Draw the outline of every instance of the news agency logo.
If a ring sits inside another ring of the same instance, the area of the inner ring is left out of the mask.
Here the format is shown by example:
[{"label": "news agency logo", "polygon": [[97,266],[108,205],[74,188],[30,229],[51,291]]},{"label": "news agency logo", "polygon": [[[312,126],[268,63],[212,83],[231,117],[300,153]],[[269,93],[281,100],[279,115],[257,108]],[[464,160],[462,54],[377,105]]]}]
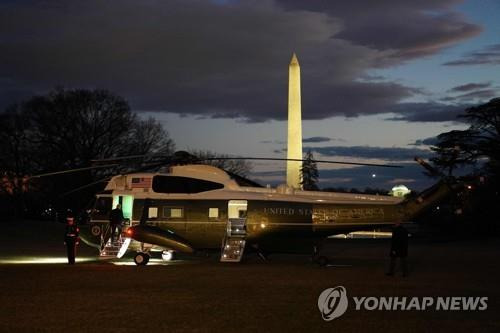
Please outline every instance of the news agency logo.
[{"label": "news agency logo", "polygon": [[[430,310],[439,311],[483,311],[488,309],[488,297],[401,297],[397,296],[387,297],[381,297],[352,297],[354,304],[354,310],[377,311],[426,311]],[[349,301],[348,300],[346,288],[342,286],[326,289],[318,296],[318,305],[322,318],[326,321],[330,321],[343,315],[347,310]]]},{"label": "news agency logo", "polygon": [[322,317],[325,321],[330,321],[343,315],[347,309],[348,305],[348,301],[346,289],[342,286],[337,286],[337,287],[325,289],[320,295],[318,299],[318,307],[321,313]]}]

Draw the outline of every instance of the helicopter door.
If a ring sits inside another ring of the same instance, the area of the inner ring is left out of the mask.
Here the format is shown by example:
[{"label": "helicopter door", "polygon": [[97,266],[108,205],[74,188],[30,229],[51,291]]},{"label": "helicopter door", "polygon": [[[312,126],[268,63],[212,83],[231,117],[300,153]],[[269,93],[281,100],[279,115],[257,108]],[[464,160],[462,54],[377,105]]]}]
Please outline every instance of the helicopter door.
[{"label": "helicopter door", "polygon": [[246,220],[247,205],[247,201],[245,200],[230,200],[228,203],[228,217],[229,219],[240,218],[245,218]]},{"label": "helicopter door", "polygon": [[231,236],[235,234],[246,235],[246,230],[247,208],[247,200],[231,200],[228,204],[228,236]]},{"label": "helicopter door", "polygon": [[228,218],[226,235],[222,243],[222,248],[220,262],[240,262],[245,248],[246,238],[247,202],[246,200],[232,200],[228,202]]},{"label": "helicopter door", "polygon": [[[128,248],[130,243],[130,238],[118,238],[113,244],[110,239],[103,238],[101,235],[101,249],[100,258],[110,258],[115,257],[120,258],[124,255]],[[121,204],[124,219],[123,223],[122,228],[126,228],[130,226],[131,222],[133,207],[133,201],[134,199],[132,195],[113,195],[112,204],[112,209],[116,208],[117,204]],[[108,234],[109,230],[104,233]]]},{"label": "helicopter door", "polygon": [[115,208],[117,204],[121,204],[124,218],[127,219],[132,219],[133,203],[134,197],[131,195],[121,195],[119,196],[113,196],[112,210],[113,209]]}]

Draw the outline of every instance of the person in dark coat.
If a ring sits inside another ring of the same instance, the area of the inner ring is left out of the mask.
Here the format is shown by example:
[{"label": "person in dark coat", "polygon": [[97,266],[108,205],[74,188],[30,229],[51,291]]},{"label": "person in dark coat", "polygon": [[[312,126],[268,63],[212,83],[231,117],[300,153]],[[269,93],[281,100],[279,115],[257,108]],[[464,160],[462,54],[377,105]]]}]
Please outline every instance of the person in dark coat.
[{"label": "person in dark coat", "polygon": [[400,264],[403,276],[407,276],[408,274],[407,260],[408,252],[408,234],[407,229],[403,227],[399,222],[393,228],[391,244],[390,255],[390,266],[387,275],[391,276],[394,275],[396,264],[397,257],[400,259]]},{"label": "person in dark coat", "polygon": [[79,229],[75,223],[73,215],[70,213],[68,213],[66,219],[65,244],[67,248],[67,252],[68,264],[72,265],[75,263],[76,253],[76,248],[79,243]]},{"label": "person in dark coat", "polygon": [[113,244],[115,237],[115,232],[117,232],[117,237],[119,237],[121,231],[121,227],[124,219],[122,210],[120,204],[117,204],[116,208],[111,211],[110,216],[111,241]]}]

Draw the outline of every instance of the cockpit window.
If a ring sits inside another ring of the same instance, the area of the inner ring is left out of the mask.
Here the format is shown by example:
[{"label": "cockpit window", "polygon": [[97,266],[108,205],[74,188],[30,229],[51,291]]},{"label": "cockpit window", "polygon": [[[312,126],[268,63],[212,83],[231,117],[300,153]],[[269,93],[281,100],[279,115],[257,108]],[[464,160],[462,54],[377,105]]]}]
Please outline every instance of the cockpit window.
[{"label": "cockpit window", "polygon": [[92,214],[92,219],[97,220],[105,220],[109,219],[109,215],[112,208],[112,198],[110,197],[99,197],[96,201],[94,208],[92,211],[91,216]]},{"label": "cockpit window", "polygon": [[197,193],[214,190],[220,189],[224,187],[224,185],[219,183],[203,180],[190,178],[186,177],[172,176],[153,176],[153,191],[160,193]]}]

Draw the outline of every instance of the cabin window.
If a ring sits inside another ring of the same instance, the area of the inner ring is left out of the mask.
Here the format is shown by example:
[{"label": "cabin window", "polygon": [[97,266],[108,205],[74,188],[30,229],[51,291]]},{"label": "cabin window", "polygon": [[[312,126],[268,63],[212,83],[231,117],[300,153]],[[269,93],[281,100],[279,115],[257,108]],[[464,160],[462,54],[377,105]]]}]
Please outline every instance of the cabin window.
[{"label": "cabin window", "polygon": [[218,218],[219,216],[219,208],[209,208],[209,218]]},{"label": "cabin window", "polygon": [[183,218],[184,216],[184,209],[180,207],[164,207],[163,214],[164,217],[169,218]]},{"label": "cabin window", "polygon": [[173,218],[182,218],[183,216],[183,210],[180,208],[172,208],[170,211],[170,217]]},{"label": "cabin window", "polygon": [[148,218],[157,218],[158,216],[158,208],[156,207],[149,207],[148,210]]},{"label": "cabin window", "polygon": [[204,180],[185,177],[171,176],[153,176],[153,191],[159,193],[197,193],[220,189],[224,187],[224,185],[219,183]]}]

